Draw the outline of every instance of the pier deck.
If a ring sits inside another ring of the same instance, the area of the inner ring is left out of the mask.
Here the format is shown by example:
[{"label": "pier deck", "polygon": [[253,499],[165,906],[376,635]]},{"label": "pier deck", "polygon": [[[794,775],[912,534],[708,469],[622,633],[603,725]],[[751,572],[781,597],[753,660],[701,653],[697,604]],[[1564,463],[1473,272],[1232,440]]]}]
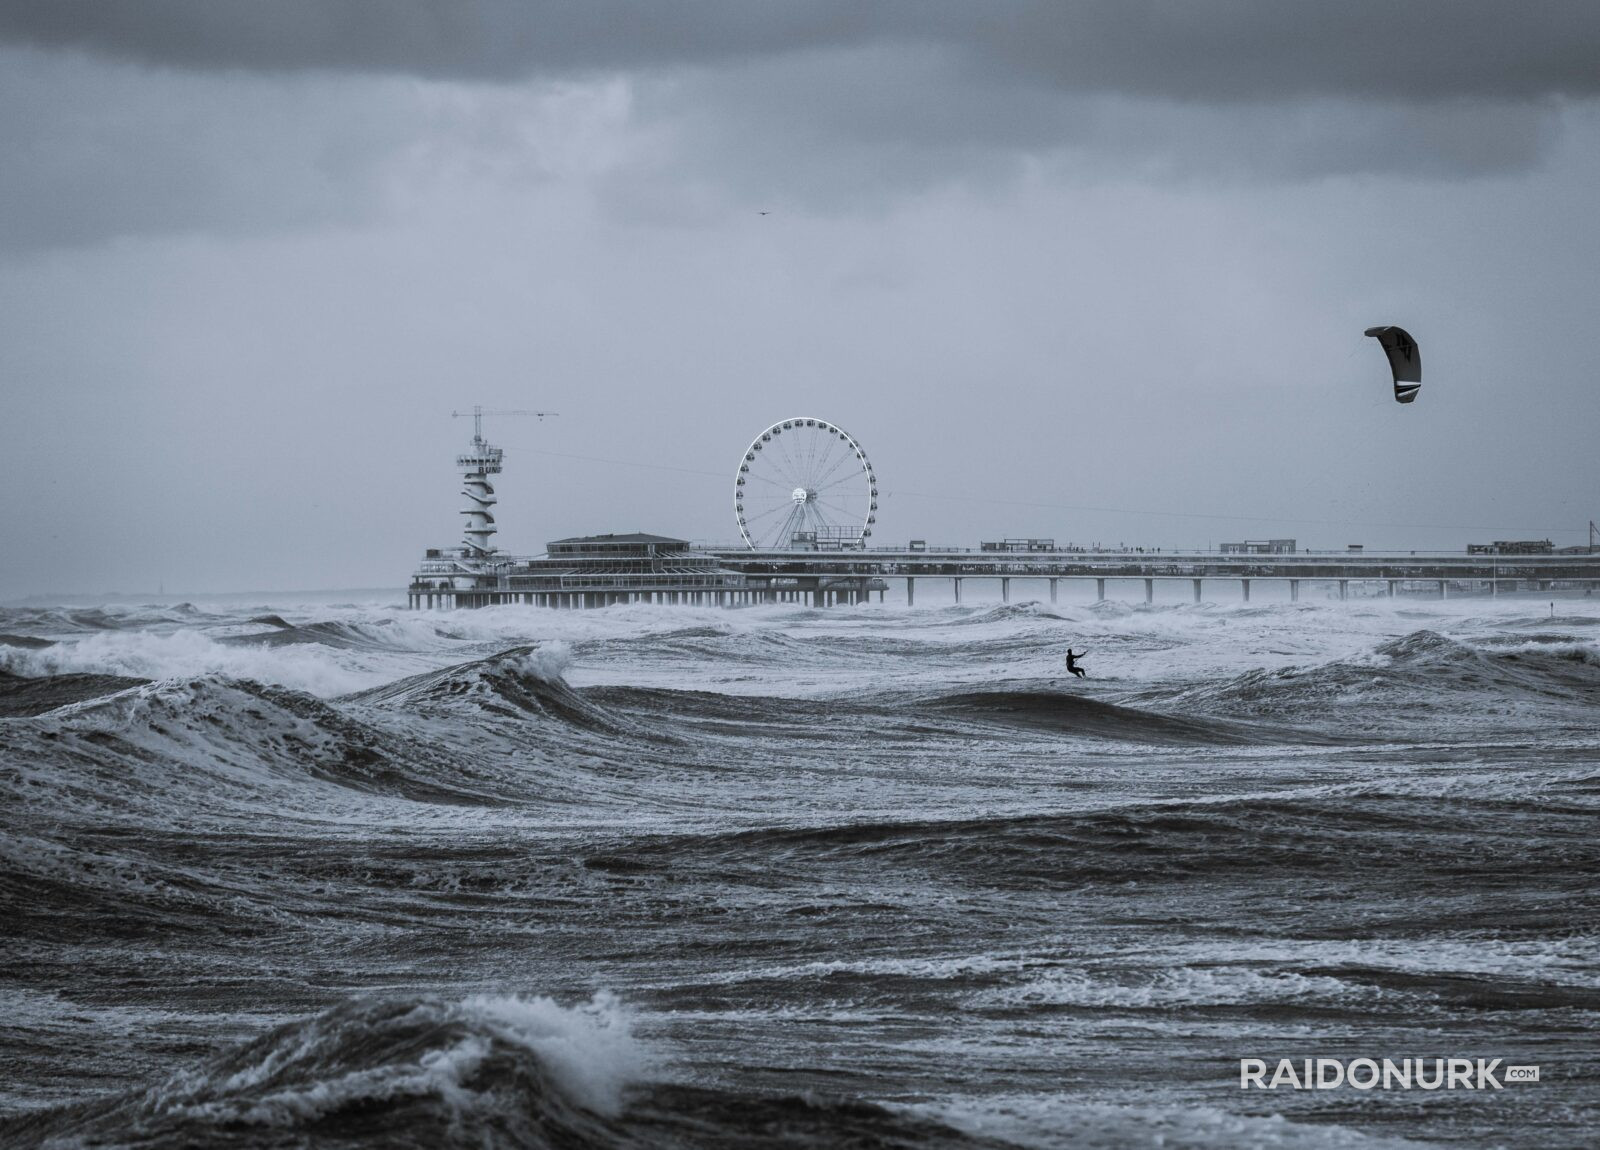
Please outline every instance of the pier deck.
[{"label": "pier deck", "polygon": [[1095,599],[1106,599],[1107,581],[1141,582],[1144,602],[1154,601],[1156,582],[1188,582],[1195,602],[1202,601],[1207,580],[1238,583],[1245,601],[1259,580],[1287,584],[1290,600],[1298,600],[1303,585],[1318,585],[1348,597],[1351,585],[1379,584],[1386,595],[1424,591],[1439,596],[1564,588],[1590,591],[1600,586],[1600,553],[1482,555],[1459,552],[1306,552],[1268,555],[1208,552],[1098,551],[1000,552],[957,549],[922,550],[758,551],[729,547],[693,547],[677,554],[688,563],[633,571],[576,566],[534,575],[550,561],[498,557],[480,565],[456,566],[453,580],[415,578],[409,595],[413,606],[482,606],[507,602],[556,607],[595,607],[627,602],[688,603],[725,606],[784,601],[821,605],[866,602],[875,590],[881,602],[888,580],[905,580],[906,601],[914,604],[918,580],[950,580],[958,603],[968,579],[997,580],[1003,601],[1010,601],[1012,579],[1045,580],[1053,603],[1062,580],[1095,581]]}]

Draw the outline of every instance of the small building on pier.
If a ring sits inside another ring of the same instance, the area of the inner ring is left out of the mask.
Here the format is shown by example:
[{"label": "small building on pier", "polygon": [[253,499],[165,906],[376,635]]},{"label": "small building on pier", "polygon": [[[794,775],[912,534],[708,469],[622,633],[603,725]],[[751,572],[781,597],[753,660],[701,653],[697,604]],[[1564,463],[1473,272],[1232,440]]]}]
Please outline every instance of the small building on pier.
[{"label": "small building on pier", "polygon": [[715,555],[693,551],[688,541],[646,533],[629,533],[575,537],[549,542],[545,556],[479,558],[467,554],[430,552],[413,579],[408,596],[413,607],[471,607],[513,603],[566,608],[598,607],[633,602],[723,605],[741,600],[746,589],[746,576],[726,568]]},{"label": "small building on pier", "polygon": [[1219,552],[1223,554],[1292,554],[1296,552],[1296,539],[1268,539],[1266,540],[1248,540],[1236,543],[1219,543]]}]

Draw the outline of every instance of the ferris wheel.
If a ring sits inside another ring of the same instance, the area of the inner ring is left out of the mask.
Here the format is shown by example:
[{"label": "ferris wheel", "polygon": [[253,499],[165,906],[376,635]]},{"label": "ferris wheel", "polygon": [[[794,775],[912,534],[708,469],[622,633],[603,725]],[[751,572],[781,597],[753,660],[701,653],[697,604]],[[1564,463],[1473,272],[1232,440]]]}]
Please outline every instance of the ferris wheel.
[{"label": "ferris wheel", "polygon": [[742,457],[736,477],[734,504],[740,534],[751,549],[852,549],[864,546],[876,520],[878,490],[875,475],[863,449],[849,434],[834,424],[811,418],[793,418],[772,425],[755,438]]}]

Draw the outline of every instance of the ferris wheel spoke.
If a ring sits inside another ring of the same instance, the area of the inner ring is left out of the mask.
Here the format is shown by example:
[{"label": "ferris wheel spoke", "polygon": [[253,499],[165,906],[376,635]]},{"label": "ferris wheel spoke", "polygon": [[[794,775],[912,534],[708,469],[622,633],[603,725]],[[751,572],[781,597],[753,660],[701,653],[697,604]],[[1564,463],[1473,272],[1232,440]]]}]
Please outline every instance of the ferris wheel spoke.
[{"label": "ferris wheel spoke", "polygon": [[794,511],[789,520],[785,523],[784,532],[780,540],[780,545],[786,547],[792,544],[794,534],[806,526],[807,514],[807,505],[799,502],[795,507]]},{"label": "ferris wheel spoke", "polygon": [[861,477],[858,473],[850,472],[824,485],[817,485],[810,488],[818,495],[842,484],[855,480],[859,481]]},{"label": "ferris wheel spoke", "polygon": [[853,513],[846,509],[822,500],[815,500],[814,505],[828,508],[841,517],[846,524],[857,522],[861,519],[861,515]]},{"label": "ferris wheel spoke", "polygon": [[784,462],[790,466],[785,475],[792,475],[796,481],[806,477],[795,460],[794,454],[790,454],[788,442],[780,439],[775,441],[778,445],[778,449],[784,453]]},{"label": "ferris wheel spoke", "polygon": [[781,511],[791,510],[793,506],[793,501],[786,501],[782,503],[776,503],[767,509],[755,514],[746,514],[745,518],[747,524],[766,518]]},{"label": "ferris wheel spoke", "polygon": [[817,436],[813,435],[808,437],[807,444],[805,471],[809,483],[809,477],[815,473],[817,449],[819,441]]},{"label": "ferris wheel spoke", "polygon": [[809,513],[819,530],[831,531],[840,525],[835,523],[814,504],[808,504]]},{"label": "ferris wheel spoke", "polygon": [[788,491],[792,489],[793,485],[784,483],[780,481],[754,472],[749,472],[745,478],[752,478],[779,488],[785,492],[786,498]]},{"label": "ferris wheel spoke", "polygon": [[771,539],[769,546],[773,548],[780,548],[792,541],[797,519],[803,514],[804,504],[793,504],[789,513]]},{"label": "ferris wheel spoke", "polygon": [[854,459],[853,453],[846,451],[839,456],[826,473],[820,475],[808,486],[816,488],[831,478],[841,466]]},{"label": "ferris wheel spoke", "polygon": [[777,506],[756,514],[745,514],[745,522],[747,526],[758,527],[769,523],[775,516],[787,512],[788,508],[783,506]]},{"label": "ferris wheel spoke", "polygon": [[853,453],[845,441],[831,441],[820,459],[808,486],[815,487],[827,481],[842,467],[847,467],[853,459]]},{"label": "ferris wheel spoke", "polygon": [[822,441],[814,438],[808,458],[806,473],[807,486],[812,486],[826,464],[835,443],[831,440]]}]

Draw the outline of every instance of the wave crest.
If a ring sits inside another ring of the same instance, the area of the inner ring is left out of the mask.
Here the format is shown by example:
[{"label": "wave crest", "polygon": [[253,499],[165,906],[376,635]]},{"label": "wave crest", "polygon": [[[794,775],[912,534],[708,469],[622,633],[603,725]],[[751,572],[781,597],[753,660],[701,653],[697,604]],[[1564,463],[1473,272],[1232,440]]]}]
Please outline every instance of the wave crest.
[{"label": "wave crest", "polygon": [[120,1143],[209,1145],[280,1144],[285,1133],[311,1141],[355,1136],[373,1145],[617,1145],[618,1139],[608,1120],[620,1113],[626,1089],[649,1074],[655,1056],[632,1035],[629,1014],[615,997],[603,991],[586,1003],[566,1008],[549,999],[477,995],[454,1003],[435,998],[356,999],[283,1027],[150,1088],[24,1120],[17,1132],[93,1142],[105,1136]]}]

